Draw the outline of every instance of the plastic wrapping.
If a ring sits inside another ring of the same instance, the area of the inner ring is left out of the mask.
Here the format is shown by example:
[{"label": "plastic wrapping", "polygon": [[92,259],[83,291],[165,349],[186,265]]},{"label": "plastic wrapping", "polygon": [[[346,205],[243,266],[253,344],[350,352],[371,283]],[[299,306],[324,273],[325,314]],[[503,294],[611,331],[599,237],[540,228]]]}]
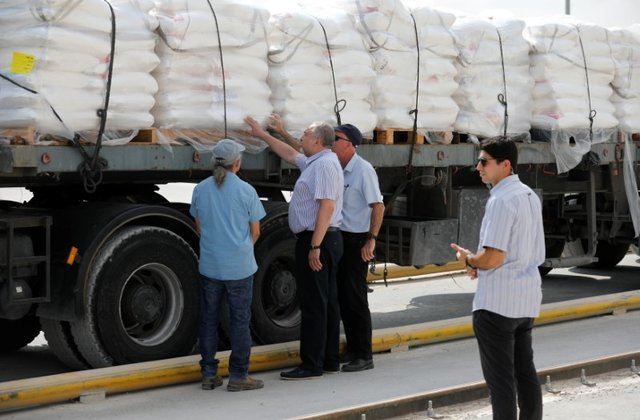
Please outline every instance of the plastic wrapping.
[{"label": "plastic wrapping", "polygon": [[152,111],[158,128],[158,138],[164,143],[186,141],[199,150],[209,150],[221,137],[232,137],[245,145],[248,151],[256,152],[264,149],[267,145],[243,133],[246,127],[242,120],[246,115],[250,115],[263,122],[273,110],[269,99],[271,91],[267,83],[268,70],[266,28],[270,12],[256,2],[192,0],[157,0],[153,13],[159,21],[159,30],[162,39],[157,49],[161,62],[153,74],[159,85],[155,106]]},{"label": "plastic wrapping", "polygon": [[611,35],[612,53],[615,64],[615,75],[612,85],[614,93],[611,99],[615,107],[615,114],[619,122],[620,129],[625,132],[635,133],[640,132],[640,25],[634,25],[625,29],[611,29]]},{"label": "plastic wrapping", "polygon": [[272,101],[275,111],[281,115],[289,132],[299,137],[312,120],[325,121],[337,126],[338,122],[336,111],[339,112],[341,123],[351,123],[358,127],[365,137],[371,137],[378,119],[372,109],[372,88],[375,77],[371,57],[348,15],[337,10],[325,9],[305,12],[300,10],[276,13],[270,18],[269,33],[269,81],[272,91]]},{"label": "plastic wrapping", "polygon": [[407,8],[400,0],[367,0],[363,1],[333,0],[327,3],[346,11],[352,15],[357,28],[374,58],[374,69],[377,74],[374,87],[374,110],[378,118],[378,128],[412,129],[415,117],[410,112],[417,108],[417,127],[422,134],[428,131],[451,131],[459,108],[451,96],[458,86],[454,80],[456,72],[454,61],[457,55],[453,34],[450,29],[455,19],[454,15],[426,7]]},{"label": "plastic wrapping", "polygon": [[[517,20],[496,21],[471,18],[458,18],[452,28],[455,34],[460,53],[456,63],[458,88],[454,97],[460,109],[455,124],[455,131],[481,137],[491,137],[505,134],[505,119],[507,120],[506,134],[511,137],[528,139],[528,134],[531,124],[531,92],[534,83],[529,71],[529,45],[523,36],[524,22]],[[505,118],[505,104],[509,117]]]},{"label": "plastic wrapping", "polygon": [[565,172],[577,165],[593,143],[603,142],[611,139],[611,133],[617,130],[618,122],[613,104],[610,99],[613,92],[611,86],[614,77],[615,67],[611,52],[609,31],[605,28],[560,17],[551,22],[530,22],[525,30],[525,36],[530,42],[531,73],[534,78],[532,128],[550,132],[542,135],[551,141],[556,157],[559,172]]},{"label": "plastic wrapping", "polygon": [[67,0],[4,0],[0,6],[0,73],[6,78],[0,78],[0,129],[30,128],[36,133],[35,142],[44,142],[52,138],[72,139],[75,133],[86,142],[96,142],[101,120],[98,111],[104,109],[111,61],[113,67],[103,144],[122,144],[130,140],[138,129],[151,127],[154,121],[150,111],[153,106],[157,85],[150,73],[159,62],[154,50],[156,39],[154,31],[158,22],[145,12],[154,4],[141,0],[111,0],[116,24],[114,54],[111,47],[112,22],[110,6],[102,0],[71,1]]}]

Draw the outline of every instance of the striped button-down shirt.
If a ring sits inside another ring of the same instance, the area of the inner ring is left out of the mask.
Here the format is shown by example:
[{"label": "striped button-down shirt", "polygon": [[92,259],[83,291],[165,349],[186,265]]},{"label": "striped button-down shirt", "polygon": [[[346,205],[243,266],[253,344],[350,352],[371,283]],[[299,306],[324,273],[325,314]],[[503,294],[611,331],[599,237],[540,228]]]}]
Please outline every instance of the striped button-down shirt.
[{"label": "striped button-down shirt", "polygon": [[330,199],[335,201],[335,206],[330,223],[330,227],[339,227],[342,220],[341,214],[342,210],[344,182],[343,170],[334,152],[326,150],[307,158],[302,154],[297,155],[295,163],[301,169],[301,174],[295,184],[289,207],[289,226],[293,233],[297,233],[307,230],[314,231],[319,207],[319,199]]},{"label": "striped button-down shirt", "polygon": [[487,310],[511,318],[536,317],[539,313],[542,296],[541,287],[541,280],[538,267],[545,259],[545,248],[541,206],[540,200],[536,193],[520,181],[517,175],[511,175],[498,183],[492,190],[486,208],[480,231],[479,251],[486,247],[494,248],[505,252],[504,264],[494,269],[486,270],[478,269],[478,284],[473,303],[473,310]]}]

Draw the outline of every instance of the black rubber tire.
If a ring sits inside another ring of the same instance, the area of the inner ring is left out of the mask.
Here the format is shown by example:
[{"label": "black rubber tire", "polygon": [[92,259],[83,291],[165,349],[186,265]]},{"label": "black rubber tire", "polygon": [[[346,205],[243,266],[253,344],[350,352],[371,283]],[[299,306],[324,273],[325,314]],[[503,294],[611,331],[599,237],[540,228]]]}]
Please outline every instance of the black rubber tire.
[{"label": "black rubber tire", "polygon": [[33,341],[33,339],[39,335],[40,331],[40,324],[38,318],[32,315],[28,315],[24,317],[16,320],[0,319],[0,333],[2,337],[0,341],[0,353],[7,353],[14,352],[24,347]]},{"label": "black rubber tire", "polygon": [[72,323],[71,331],[82,355],[92,367],[99,367],[175,357],[190,354],[195,346],[198,327],[199,305],[199,277],[197,256],[193,250],[181,237],[166,229],[148,226],[131,226],[118,231],[97,253],[98,257],[91,267],[88,285],[88,305],[85,316],[81,321]]},{"label": "black rubber tire", "polygon": [[[562,239],[553,239],[548,241],[545,245],[545,258],[557,258],[561,257],[565,246],[566,241]],[[545,276],[554,268],[550,267],[538,267],[539,272],[542,278]]]},{"label": "black rubber tire", "polygon": [[69,322],[49,319],[41,318],[40,322],[50,349],[63,364],[73,370],[82,370],[90,368],[89,364],[85,360],[80,353],[74,341],[71,332]]},{"label": "black rubber tire", "polygon": [[609,269],[615,267],[624,257],[627,253],[629,248],[629,244],[619,243],[612,244],[610,241],[598,240],[595,255],[598,259],[598,261],[592,264],[593,267],[601,269]]},{"label": "black rubber tire", "polygon": [[300,332],[301,315],[296,293],[295,274],[295,246],[296,238],[289,229],[286,217],[278,217],[267,222],[261,228],[261,235],[255,247],[255,253],[259,268],[254,277],[252,312],[252,330],[256,344],[270,344],[298,340]]}]

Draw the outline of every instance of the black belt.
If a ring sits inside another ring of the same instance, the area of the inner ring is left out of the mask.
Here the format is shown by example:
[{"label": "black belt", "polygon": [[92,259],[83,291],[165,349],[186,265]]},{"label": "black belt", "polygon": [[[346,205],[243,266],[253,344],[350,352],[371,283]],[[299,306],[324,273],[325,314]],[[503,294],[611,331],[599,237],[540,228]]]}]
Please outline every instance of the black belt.
[{"label": "black belt", "polygon": [[[305,230],[295,234],[295,236],[299,238],[304,235],[308,235],[313,234],[314,231],[312,230]],[[328,229],[327,227],[327,232],[339,232],[339,228],[337,227],[329,227]]]}]

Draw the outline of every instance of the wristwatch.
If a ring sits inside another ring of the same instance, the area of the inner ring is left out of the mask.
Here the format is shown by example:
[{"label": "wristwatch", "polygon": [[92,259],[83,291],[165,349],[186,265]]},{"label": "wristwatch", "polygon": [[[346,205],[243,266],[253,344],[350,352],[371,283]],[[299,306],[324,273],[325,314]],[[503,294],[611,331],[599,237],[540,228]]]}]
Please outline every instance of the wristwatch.
[{"label": "wristwatch", "polygon": [[377,240],[377,236],[372,234],[373,233],[369,232],[367,234],[367,240],[374,239],[372,240]]},{"label": "wristwatch", "polygon": [[321,247],[321,245],[315,245],[311,244],[310,249],[311,251],[320,249]]},{"label": "wristwatch", "polygon": [[470,258],[471,254],[467,254],[465,258],[465,267],[467,267],[473,269],[477,269],[477,267],[472,265],[470,262]]}]

